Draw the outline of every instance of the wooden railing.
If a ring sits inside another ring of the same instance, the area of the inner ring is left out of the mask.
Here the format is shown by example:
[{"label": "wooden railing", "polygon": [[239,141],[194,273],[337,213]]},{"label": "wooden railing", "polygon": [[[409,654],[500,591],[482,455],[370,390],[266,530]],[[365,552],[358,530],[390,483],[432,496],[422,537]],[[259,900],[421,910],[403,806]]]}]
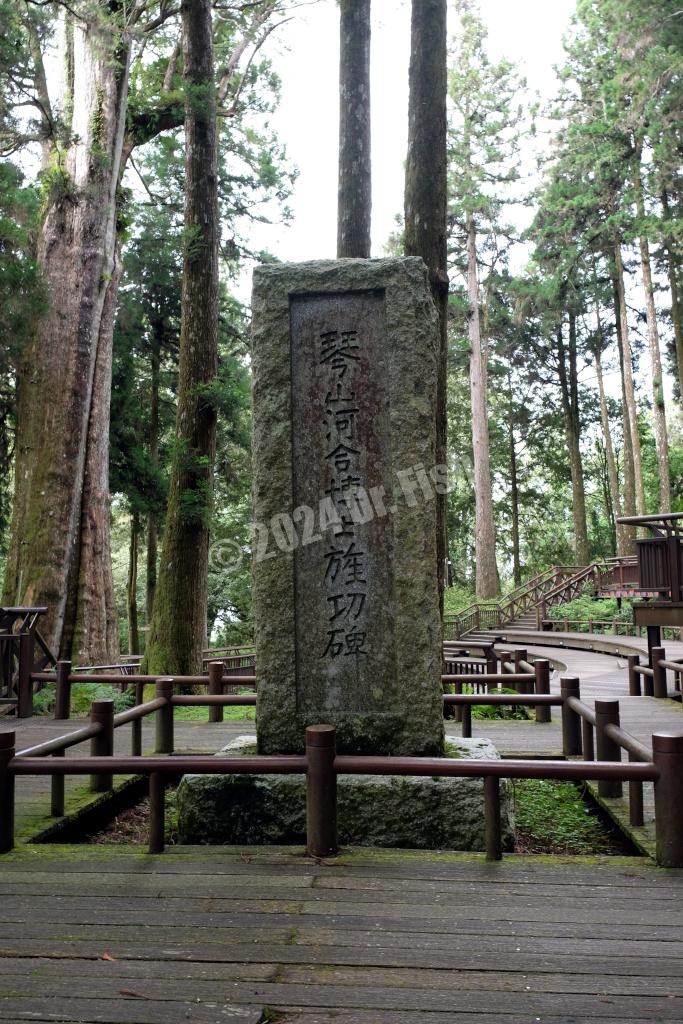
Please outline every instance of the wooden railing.
[{"label": "wooden railing", "polygon": [[[158,676],[150,675],[132,675],[122,676],[116,673],[105,673],[88,675],[72,672],[71,662],[59,661],[55,673],[30,673],[26,682],[28,693],[23,702],[27,718],[32,712],[32,687],[35,683],[55,685],[55,720],[69,720],[71,707],[71,691],[73,686],[92,683],[116,687],[122,691],[133,690],[134,707],[143,703],[144,687],[157,682]],[[208,695],[221,695],[226,689],[234,695],[240,689],[255,689],[255,676],[225,675],[223,661],[209,662],[207,675],[174,677],[176,685],[184,688],[197,687],[207,687]],[[211,707],[209,720],[215,722],[223,721],[222,709],[219,705]],[[255,694],[249,703],[255,703]]]},{"label": "wooden railing", "polygon": [[[219,706],[234,703],[235,698],[218,695],[176,695],[174,679],[157,680],[155,699],[115,716],[111,700],[94,702],[89,726],[39,746],[15,752],[15,732],[0,732],[0,853],[14,848],[15,779],[21,775],[47,775],[53,777],[52,813],[63,814],[63,782],[66,775],[91,775],[91,788],[100,791],[112,789],[114,773],[149,776],[150,810],[149,852],[158,853],[164,850],[164,795],[167,778],[190,774],[306,774],[307,849],[310,855],[320,857],[336,853],[336,785],[339,774],[483,778],[486,853],[489,860],[502,858],[499,779],[535,778],[578,781],[597,780],[601,796],[620,796],[623,781],[629,784],[631,822],[643,824],[642,785],[646,782],[654,782],[657,864],[666,867],[683,867],[683,733],[653,735],[653,754],[619,726],[618,701],[596,701],[595,712],[581,701],[578,679],[562,679],[560,696],[504,695],[504,702],[562,707],[563,750],[566,757],[584,756],[583,762],[512,760],[484,761],[465,759],[336,755],[334,727],[310,726],[305,733],[305,754],[223,758],[174,754],[173,715],[174,706],[205,704]],[[156,716],[156,756],[113,756],[113,730],[152,714]],[[64,750],[90,739],[91,757],[65,759]],[[444,702],[466,706],[483,700],[480,696],[462,694],[444,697]],[[629,763],[621,763],[622,749],[628,753]],[[485,699],[500,702],[494,694]]]},{"label": "wooden railing", "polygon": [[444,638],[456,640],[474,631],[498,628],[514,620],[537,605],[546,593],[554,590],[559,581],[570,579],[585,568],[574,566],[552,566],[510,593],[501,601],[495,604],[474,603],[456,615],[444,617]]},{"label": "wooden railing", "polygon": [[0,704],[17,709],[18,714],[22,716],[21,668],[23,662],[25,671],[35,668],[40,669],[57,663],[38,628],[39,618],[47,612],[47,607],[0,607]]},{"label": "wooden railing", "polygon": [[650,696],[658,698],[667,698],[669,694],[667,671],[673,672],[674,681],[674,690],[680,693],[683,674],[683,663],[666,658],[666,650],[662,647],[653,647],[650,652],[650,664],[641,664],[640,655],[635,654],[627,656],[629,696]]}]

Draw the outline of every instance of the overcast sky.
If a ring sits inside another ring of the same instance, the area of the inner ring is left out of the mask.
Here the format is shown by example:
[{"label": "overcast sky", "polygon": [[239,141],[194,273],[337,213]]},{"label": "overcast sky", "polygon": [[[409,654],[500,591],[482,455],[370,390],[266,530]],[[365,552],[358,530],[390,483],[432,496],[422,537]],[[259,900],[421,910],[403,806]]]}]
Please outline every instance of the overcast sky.
[{"label": "overcast sky", "polygon": [[[291,203],[295,218],[288,228],[265,229],[262,244],[283,261],[335,257],[337,187],[339,16],[334,0],[325,1],[299,10],[295,18],[279,31],[269,50],[282,79],[282,103],[276,119],[280,138],[286,140],[290,158],[301,171]],[[403,166],[406,151],[410,12],[410,0],[373,0],[372,76],[373,168],[373,256],[380,256],[394,224],[394,216],[403,209]],[[531,89],[549,98],[555,90],[554,64],[562,60],[561,40],[574,8],[574,0],[481,0],[481,11],[489,32],[489,55],[494,59],[504,56],[519,63]]]}]

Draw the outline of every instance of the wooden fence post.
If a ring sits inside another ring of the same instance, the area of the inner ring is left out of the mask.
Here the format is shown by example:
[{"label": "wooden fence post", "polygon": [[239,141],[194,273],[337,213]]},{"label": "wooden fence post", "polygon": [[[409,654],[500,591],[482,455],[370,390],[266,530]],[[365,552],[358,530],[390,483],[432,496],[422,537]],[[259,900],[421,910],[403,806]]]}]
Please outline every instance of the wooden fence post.
[{"label": "wooden fence post", "polygon": [[[536,694],[550,695],[550,665],[548,659],[538,659],[534,662],[535,682],[535,690]],[[551,710],[550,706],[544,705],[538,705],[535,710],[535,714],[536,722],[545,724],[551,722]]]},{"label": "wooden fence post", "polygon": [[462,721],[461,732],[462,738],[472,738],[472,705],[468,703],[465,704],[461,705],[462,716],[461,723]]},{"label": "wooden fence post", "polygon": [[641,690],[640,677],[636,670],[640,663],[640,655],[627,655],[628,669],[628,678],[629,696],[641,696]]},{"label": "wooden fence post", "polygon": [[[629,781],[628,785],[629,801],[629,821],[632,826],[643,826],[644,820],[643,783],[639,781]],[[636,756],[629,752],[628,758],[629,762],[633,763],[637,762]]]},{"label": "wooden fence post", "polygon": [[[60,774],[53,774],[51,778],[51,808],[50,813],[52,817],[60,817],[64,815],[65,803],[65,776]],[[64,750],[54,752],[53,757],[64,757]]]},{"label": "wooden fence post", "polygon": [[161,678],[156,681],[155,693],[157,699],[162,698],[166,701],[165,705],[156,711],[155,718],[155,726],[156,738],[155,751],[159,754],[172,754],[174,750],[174,724],[172,699],[174,691],[174,680],[170,678]]},{"label": "wooden fence post", "polygon": [[664,647],[653,647],[651,654],[653,677],[653,694],[655,698],[666,698],[668,695],[666,669],[661,665],[661,661],[665,659],[666,655]]},{"label": "wooden fence post", "polygon": [[[620,725],[619,704],[618,700],[595,700],[596,728],[596,761],[614,762],[621,761],[621,748],[618,743],[605,734],[605,727],[609,724]],[[603,797],[622,797],[622,781],[603,779],[598,781],[598,794]]]},{"label": "wooden fence post", "polygon": [[313,857],[324,857],[337,852],[337,784],[334,762],[336,754],[336,729],[332,726],[320,725],[306,727],[307,789],[306,814],[307,826],[307,854]]},{"label": "wooden fence post", "polygon": [[8,767],[15,754],[15,731],[10,731],[0,732],[0,853],[6,853],[14,848],[14,814],[15,792],[15,777]]},{"label": "wooden fence post", "polygon": [[683,733],[657,733],[652,735],[653,760],[660,773],[654,785],[656,838],[656,860],[660,867],[683,868]]},{"label": "wooden fence post", "polygon": [[[91,757],[108,757],[113,756],[114,749],[114,730],[113,726],[114,708],[114,702],[110,699],[93,701],[91,705],[91,723],[96,724],[101,724],[101,731],[91,739]],[[90,788],[92,792],[106,792],[113,789],[113,773],[90,775]]]},{"label": "wooden fence post", "polygon": [[567,701],[570,696],[580,699],[580,680],[575,677],[565,677],[560,680],[562,700],[562,728],[563,752],[565,756],[577,756],[582,754],[581,718],[578,713],[569,707]]},{"label": "wooden fence post", "polygon": [[[208,691],[210,695],[221,695],[223,692],[223,686],[222,681],[224,670],[223,661],[211,661],[208,666]],[[209,708],[209,722],[214,723],[218,723],[223,722],[224,716],[224,710],[222,706],[218,705],[211,705]]]},{"label": "wooden fence post", "polygon": [[70,687],[71,689],[70,677],[72,669],[72,663],[69,661],[58,661],[56,667],[55,698],[55,719],[60,720],[66,720],[70,718]]},{"label": "wooden fence post", "polygon": [[19,638],[19,656],[17,702],[17,717],[21,719],[31,717],[33,713],[33,685],[31,679],[31,674],[33,670],[33,655],[34,639],[30,633],[22,633]]}]

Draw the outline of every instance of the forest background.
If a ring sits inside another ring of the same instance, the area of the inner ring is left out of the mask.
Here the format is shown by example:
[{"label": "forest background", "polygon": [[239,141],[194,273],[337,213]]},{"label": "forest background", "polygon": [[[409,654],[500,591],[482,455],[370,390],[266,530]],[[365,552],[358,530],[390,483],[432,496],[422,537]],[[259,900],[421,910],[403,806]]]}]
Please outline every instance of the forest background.
[{"label": "forest background", "polygon": [[[448,460],[451,478],[446,530],[451,577],[445,607],[452,611],[476,597],[490,600],[551,564],[580,564],[633,550],[634,533],[616,525],[618,515],[683,509],[683,314],[680,297],[683,220],[681,205],[683,14],[670,0],[579,0],[567,31],[553,90],[538,97],[525,84],[522,67],[491,55],[484,22],[475,2],[449,3],[449,153]],[[173,469],[188,459],[176,430],[183,267],[196,242],[185,224],[187,92],[183,84],[180,6],[163,1],[113,4],[0,0],[0,562],[4,604],[44,602],[60,609],[51,626],[53,647],[87,662],[142,650],[155,596]],[[279,258],[297,180],[279,113],[278,34],[336,2],[212,3],[213,84],[217,113],[219,263],[217,368],[199,396],[217,422],[210,511],[186,504],[182,514],[209,535],[207,621],[212,640],[231,643],[250,638],[250,523],[249,312],[244,281],[253,262]],[[89,238],[111,238],[111,260],[96,267]],[[404,251],[401,217],[382,245],[386,254]]]}]

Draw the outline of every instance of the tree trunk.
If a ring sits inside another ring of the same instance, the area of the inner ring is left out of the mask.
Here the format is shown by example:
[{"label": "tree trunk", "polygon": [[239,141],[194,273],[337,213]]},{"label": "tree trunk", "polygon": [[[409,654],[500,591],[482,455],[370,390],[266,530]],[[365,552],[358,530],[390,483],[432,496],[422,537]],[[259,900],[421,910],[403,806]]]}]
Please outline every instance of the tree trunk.
[{"label": "tree trunk", "polygon": [[[618,348],[622,396],[623,467],[624,487],[623,512],[627,516],[636,516],[635,493],[635,476],[628,409],[626,397],[626,389],[624,353],[622,341],[619,290],[616,273],[612,273],[612,282],[614,305],[615,328]],[[621,526],[624,548],[624,554],[632,555],[636,553],[636,529],[632,526]]]},{"label": "tree trunk", "polygon": [[[152,351],[151,362],[150,424],[149,429],[149,456],[152,466],[156,469],[159,464],[159,402],[160,380],[160,360],[161,346],[159,336],[159,330],[163,330],[163,326],[155,332],[155,345]],[[158,522],[156,512],[153,510],[148,513],[147,520],[146,586],[146,625],[150,626],[152,618],[157,579]]]},{"label": "tree trunk", "polygon": [[674,334],[676,361],[678,373],[679,395],[681,403],[683,403],[683,314],[681,308],[678,281],[679,264],[666,227],[671,219],[671,215],[667,193],[663,190],[662,197],[662,206],[664,215],[665,231],[664,247],[666,252],[668,277],[671,295],[671,314]]},{"label": "tree trunk", "polygon": [[[436,403],[436,462],[445,468],[447,461],[448,278],[447,263],[447,0],[412,0],[411,33],[411,51],[409,78],[408,145],[405,182],[405,253],[409,256],[421,256],[427,266],[432,294],[440,317],[440,335]],[[447,495],[437,495],[437,524],[436,551],[439,598],[442,613],[446,561],[448,550],[446,526]]]},{"label": "tree trunk", "polygon": [[[520,536],[519,525],[519,502],[517,457],[515,440],[514,421],[511,409],[509,419],[510,480],[511,531],[513,565],[513,581],[516,587],[521,586]],[[512,388],[509,386],[510,394]]]},{"label": "tree trunk", "polygon": [[118,289],[123,269],[118,248],[101,319],[97,358],[93,383],[92,411],[89,426],[83,490],[77,587],[75,591],[75,616],[67,615],[67,625],[74,621],[74,634],[64,645],[67,650],[71,650],[74,661],[93,664],[118,660],[119,635],[111,561],[109,471],[109,436],[114,324],[115,320]]},{"label": "tree trunk", "polygon": [[[601,418],[603,433],[607,474],[609,486],[611,506],[615,519],[622,515],[621,501],[619,487],[618,475],[612,440],[607,402],[605,393],[600,352],[596,348],[595,355],[595,364],[598,387]],[[626,548],[623,527],[615,523],[615,529],[616,555],[626,555]]]},{"label": "tree trunk", "polygon": [[639,234],[639,245],[643,286],[645,292],[647,329],[653,393],[653,416],[659,480],[659,511],[663,513],[671,511],[671,499],[668,440],[660,347],[652,277],[649,243],[644,231],[645,209],[640,164],[642,144],[637,147],[634,166],[634,183],[636,195],[636,209],[638,220],[642,229]]},{"label": "tree trunk", "polygon": [[474,220],[470,217],[467,231],[468,290],[469,309],[468,314],[468,328],[470,347],[470,377],[475,503],[475,536],[476,596],[485,599],[499,596],[500,590],[496,558],[495,527],[493,515],[488,417],[486,340],[481,340],[476,247],[476,229]]},{"label": "tree trunk", "polygon": [[129,566],[127,584],[127,615],[128,637],[128,655],[139,655],[138,607],[137,601],[138,555],[140,525],[137,513],[133,512],[131,516],[131,525],[129,552]]},{"label": "tree trunk", "polygon": [[371,250],[371,126],[370,83],[371,0],[340,0],[340,111],[337,258],[369,258]]},{"label": "tree trunk", "polygon": [[[86,661],[115,658],[118,652],[109,551],[109,495],[100,458],[108,428],[111,350],[111,336],[102,326],[115,269],[116,235],[116,199],[126,115],[130,45],[122,34],[117,11],[108,5],[97,5],[88,21],[75,20],[68,46],[73,46],[72,79],[70,83],[71,142],[65,152],[54,153],[46,209],[38,241],[38,259],[49,291],[50,307],[23,355],[18,388],[16,486],[11,535],[4,587],[4,602],[21,605],[47,605],[44,633],[52,650],[71,658],[71,641],[77,637],[75,656]],[[97,573],[91,572],[90,554],[101,560]],[[81,527],[85,526],[87,536],[81,541]]]},{"label": "tree trunk", "polygon": [[628,417],[631,449],[633,462],[636,513],[643,516],[646,510],[642,468],[641,450],[637,419],[637,410],[633,372],[633,365],[629,337],[624,281],[624,273],[620,241],[615,237],[614,245],[615,283],[616,282],[622,354],[621,360],[625,401]]},{"label": "tree trunk", "polygon": [[218,230],[216,108],[213,72],[211,0],[183,0],[181,7],[184,61],[186,156],[185,229],[186,238],[182,290],[178,407],[176,425],[178,444],[172,467],[164,539],[151,627],[145,659],[150,673],[191,674],[199,672],[206,631],[209,525],[211,512],[216,435],[216,413],[208,391],[217,374],[218,284]]},{"label": "tree trunk", "polygon": [[575,317],[570,315],[570,336],[568,352],[565,347],[563,334],[562,321],[558,326],[557,334],[558,354],[558,364],[565,429],[569,457],[572,488],[572,510],[574,526],[574,540],[576,563],[582,566],[589,564],[589,554],[586,519],[585,494],[582,460],[580,449],[580,424],[578,416],[576,359],[575,346]]}]

